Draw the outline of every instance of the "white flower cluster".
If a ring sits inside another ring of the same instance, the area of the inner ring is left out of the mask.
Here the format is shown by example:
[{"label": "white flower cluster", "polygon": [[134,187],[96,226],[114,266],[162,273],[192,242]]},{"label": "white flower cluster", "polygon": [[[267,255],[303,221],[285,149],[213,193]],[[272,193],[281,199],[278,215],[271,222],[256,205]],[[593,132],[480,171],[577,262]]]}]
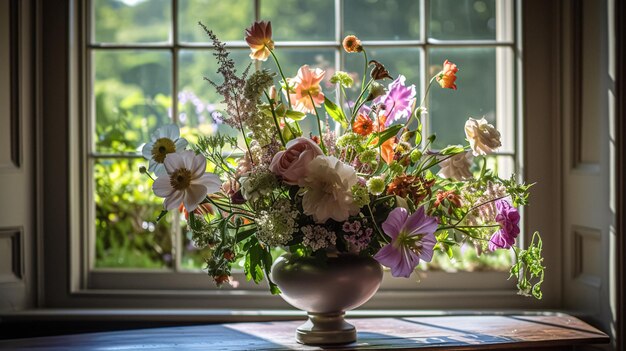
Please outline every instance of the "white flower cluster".
[{"label": "white flower cluster", "polygon": [[336,243],[336,236],[335,232],[329,230],[321,226],[306,225],[301,230],[304,235],[303,242],[304,245],[310,247],[314,251],[331,246],[334,246]]},{"label": "white flower cluster", "polygon": [[297,223],[297,219],[299,212],[293,208],[290,202],[286,199],[281,199],[276,202],[269,211],[261,210],[256,221],[258,229],[257,234],[257,238],[269,246],[272,247],[284,245],[292,239],[292,234],[297,231],[298,227]]},{"label": "white flower cluster", "polygon": [[245,199],[254,202],[263,197],[270,194],[278,185],[278,182],[274,174],[268,171],[251,172],[240,178],[241,187],[242,193]]}]

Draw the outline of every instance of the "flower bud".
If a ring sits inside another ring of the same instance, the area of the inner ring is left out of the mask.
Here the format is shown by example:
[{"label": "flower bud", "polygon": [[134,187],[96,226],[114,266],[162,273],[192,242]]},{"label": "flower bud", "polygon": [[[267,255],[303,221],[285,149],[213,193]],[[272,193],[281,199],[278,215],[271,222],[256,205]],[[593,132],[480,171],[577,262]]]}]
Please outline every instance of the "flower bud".
[{"label": "flower bud", "polygon": [[277,91],[275,87],[276,86],[271,86],[269,91],[269,95],[270,99],[275,100],[277,96]]},{"label": "flower bud", "polygon": [[414,131],[406,131],[401,135],[400,140],[404,142],[408,142],[414,138],[416,134],[416,132]]},{"label": "flower bud", "polygon": [[147,174],[147,170],[145,166],[140,166],[139,168],[139,172],[143,174]]},{"label": "flower bud", "polygon": [[419,160],[422,156],[422,152],[416,149],[417,150],[413,150],[410,154],[410,158],[413,163],[415,163],[419,161]]},{"label": "flower bud", "polygon": [[385,94],[385,89],[383,85],[379,83],[373,81],[369,88],[369,94],[366,101],[370,101],[375,99],[376,98]]}]

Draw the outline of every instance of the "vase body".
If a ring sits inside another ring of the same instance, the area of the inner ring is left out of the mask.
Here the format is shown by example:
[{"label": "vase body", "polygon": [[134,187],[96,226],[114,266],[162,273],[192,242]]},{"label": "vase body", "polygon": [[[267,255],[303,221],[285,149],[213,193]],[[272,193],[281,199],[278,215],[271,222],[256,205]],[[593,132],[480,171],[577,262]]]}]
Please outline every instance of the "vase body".
[{"label": "vase body", "polygon": [[327,263],[322,266],[312,258],[294,258],[288,253],[276,259],[271,270],[271,279],[281,289],[281,296],[286,302],[299,309],[307,311],[309,318],[306,323],[299,327],[296,332],[297,341],[304,344],[320,345],[325,344],[344,344],[356,341],[356,329],[343,318],[346,311],[359,307],[370,299],[377,291],[382,280],[383,272],[379,263],[371,257],[362,257],[354,255],[343,255],[328,258]]}]

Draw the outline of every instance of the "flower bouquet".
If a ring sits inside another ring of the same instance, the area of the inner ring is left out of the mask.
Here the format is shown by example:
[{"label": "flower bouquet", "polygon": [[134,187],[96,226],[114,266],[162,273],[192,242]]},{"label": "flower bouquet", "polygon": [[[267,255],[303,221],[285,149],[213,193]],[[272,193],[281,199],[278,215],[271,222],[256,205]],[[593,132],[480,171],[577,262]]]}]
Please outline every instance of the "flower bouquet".
[{"label": "flower bouquet", "polygon": [[[380,265],[389,268],[393,277],[409,277],[421,261],[430,262],[437,249],[453,257],[453,246],[470,245],[483,255],[496,250],[514,250],[515,256],[510,273],[517,281],[520,294],[541,298],[543,272],[540,237],[536,232],[526,250],[515,245],[519,232],[519,206],[526,205],[530,186],[512,179],[502,179],[488,168],[485,156],[501,146],[500,133],[484,119],[469,118],[464,127],[468,145],[452,145],[436,151],[432,146],[435,136],[423,137],[422,123],[427,114],[425,98],[417,105],[416,90],[401,74],[388,71],[382,63],[367,59],[366,49],[357,37],[348,35],[343,42],[345,52],[364,55],[364,75],[354,97],[345,92],[354,85],[353,75],[338,71],[329,78],[335,89],[323,90],[320,84],[327,72],[304,64],[297,72],[283,72],[272,39],[271,22],[256,22],[244,32],[252,60],[265,61],[271,57],[279,74],[263,69],[252,70],[250,66],[239,74],[225,46],[212,31],[200,24],[213,43],[222,81],[210,83],[223,98],[224,113],[218,119],[238,131],[240,138],[219,134],[201,136],[191,150],[174,125],[162,127],[142,150],[151,165],[142,171],[154,179],[153,192],[165,200],[162,215],[182,206],[196,246],[210,249],[210,256],[206,258],[208,274],[220,285],[231,282],[231,265],[243,259],[246,277],[258,283],[266,276],[272,293],[288,295],[293,284],[276,282],[285,274],[273,273],[272,264],[289,265],[294,270],[298,261],[317,267],[325,267],[339,258],[353,270],[368,266],[375,281],[359,299],[367,301],[380,285]],[[456,90],[457,66],[448,60],[427,85]],[[306,294],[284,298],[295,306],[306,305]],[[301,122],[312,118],[318,130],[304,134]],[[275,261],[272,254],[278,247],[287,253]],[[333,96],[340,96],[344,102],[333,102]],[[308,312],[325,312],[318,306]]]}]

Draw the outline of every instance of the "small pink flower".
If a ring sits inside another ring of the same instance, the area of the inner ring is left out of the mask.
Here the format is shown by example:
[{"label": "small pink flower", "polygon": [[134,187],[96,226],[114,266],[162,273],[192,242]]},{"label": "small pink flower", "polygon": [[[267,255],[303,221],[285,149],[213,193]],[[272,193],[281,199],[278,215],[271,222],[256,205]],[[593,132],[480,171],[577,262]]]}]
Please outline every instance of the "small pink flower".
[{"label": "small pink flower", "polygon": [[313,141],[307,138],[300,137],[292,140],[287,143],[287,149],[279,152],[274,156],[270,165],[270,170],[276,175],[281,177],[285,183],[292,185],[297,185],[299,180],[305,177],[307,173],[307,166],[312,160],[318,156],[323,155],[323,153],[319,146]]}]

